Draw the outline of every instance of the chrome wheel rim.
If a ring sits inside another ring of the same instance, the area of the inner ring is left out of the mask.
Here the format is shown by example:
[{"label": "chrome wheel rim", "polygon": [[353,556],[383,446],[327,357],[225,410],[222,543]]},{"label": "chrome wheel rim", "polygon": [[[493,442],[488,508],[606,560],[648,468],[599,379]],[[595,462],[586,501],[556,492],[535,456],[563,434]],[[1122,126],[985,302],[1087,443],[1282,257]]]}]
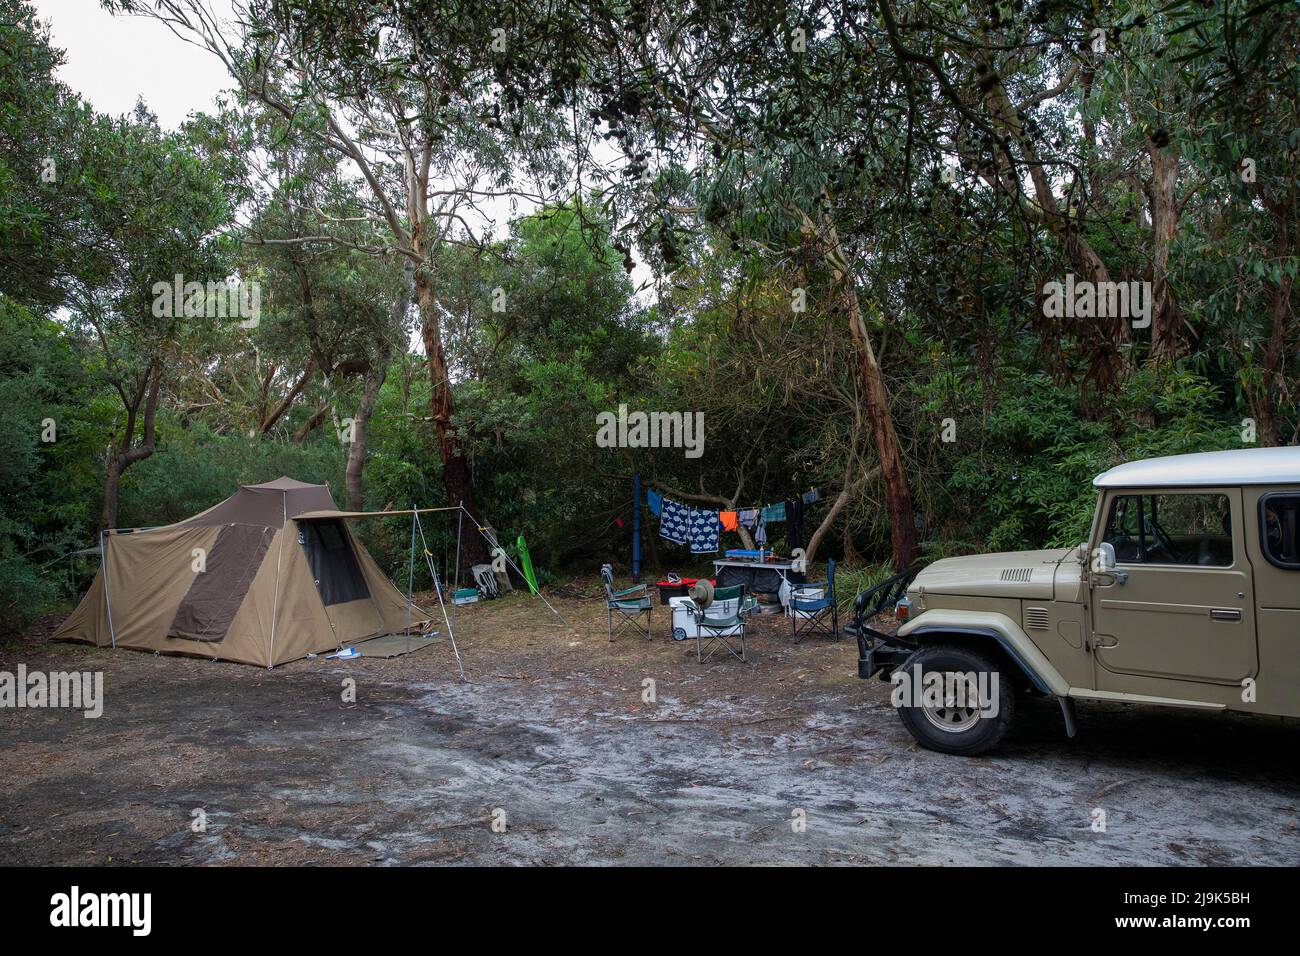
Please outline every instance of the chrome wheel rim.
[{"label": "chrome wheel rim", "polygon": [[[927,721],[937,728],[948,733],[963,733],[974,727],[981,717],[978,705],[978,687],[969,675],[953,672],[945,672],[943,692],[944,698],[941,704],[923,706],[921,709]],[[959,707],[957,684],[965,684],[965,699]]]}]

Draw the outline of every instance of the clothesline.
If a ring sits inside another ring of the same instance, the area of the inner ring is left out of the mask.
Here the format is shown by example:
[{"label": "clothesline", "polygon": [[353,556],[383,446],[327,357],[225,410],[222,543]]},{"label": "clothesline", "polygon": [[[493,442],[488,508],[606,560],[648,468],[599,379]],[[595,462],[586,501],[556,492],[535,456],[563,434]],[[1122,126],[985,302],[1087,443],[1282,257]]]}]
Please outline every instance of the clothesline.
[{"label": "clothesline", "polygon": [[647,488],[647,506],[652,514],[660,518],[660,536],[674,543],[689,545],[693,554],[717,553],[721,531],[738,531],[742,526],[755,532],[755,542],[761,546],[767,544],[767,523],[788,521],[787,544],[792,550],[802,546],[804,508],[821,498],[816,487],[808,491],[777,503],[725,511],[687,505]]}]

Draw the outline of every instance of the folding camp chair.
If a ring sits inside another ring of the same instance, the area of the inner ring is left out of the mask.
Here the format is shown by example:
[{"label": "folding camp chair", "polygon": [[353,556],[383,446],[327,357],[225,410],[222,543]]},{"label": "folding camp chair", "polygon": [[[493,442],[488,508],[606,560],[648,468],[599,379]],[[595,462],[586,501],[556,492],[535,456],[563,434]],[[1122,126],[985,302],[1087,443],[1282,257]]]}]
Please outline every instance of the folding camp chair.
[{"label": "folding camp chair", "polygon": [[[607,597],[608,629],[609,641],[613,642],[615,630],[613,624],[617,613],[620,625],[617,631],[630,626],[641,636],[651,639],[651,610],[652,600],[648,592],[647,585],[638,585],[631,588],[616,591],[613,586],[613,571],[611,565],[606,564],[600,569]],[[639,618],[643,613],[646,619],[644,628],[640,625]]]},{"label": "folding camp chair", "polygon": [[816,634],[825,634],[839,641],[838,609],[834,587],[835,561],[827,560],[827,580],[823,582],[795,585],[792,589],[789,601],[793,638],[796,645],[804,637]]},{"label": "folding camp chair", "polygon": [[[744,593],[744,585],[716,589],[713,593],[712,614],[707,613],[709,609],[701,609],[693,599],[687,599],[686,608],[695,625],[697,646],[697,661],[701,663],[710,659],[720,644],[740,661],[747,662],[745,642],[746,623],[748,615],[752,609],[752,603],[747,604]],[[706,641],[711,643],[708,655],[702,654],[702,646]],[[719,613],[716,607],[728,601],[728,606]],[[729,606],[729,602],[734,602],[734,609]]]}]

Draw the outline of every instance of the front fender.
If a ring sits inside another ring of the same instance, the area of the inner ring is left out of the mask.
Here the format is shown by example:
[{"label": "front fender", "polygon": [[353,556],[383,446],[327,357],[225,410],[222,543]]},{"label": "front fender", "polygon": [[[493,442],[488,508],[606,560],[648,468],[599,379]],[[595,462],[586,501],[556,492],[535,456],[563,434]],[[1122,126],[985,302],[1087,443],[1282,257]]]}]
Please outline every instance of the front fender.
[{"label": "front fender", "polygon": [[943,609],[935,609],[926,611],[904,624],[898,631],[898,636],[916,641],[928,635],[935,636],[946,634],[979,636],[994,640],[1022,670],[1039,691],[1061,697],[1068,695],[1070,686],[1014,620],[1002,613]]}]

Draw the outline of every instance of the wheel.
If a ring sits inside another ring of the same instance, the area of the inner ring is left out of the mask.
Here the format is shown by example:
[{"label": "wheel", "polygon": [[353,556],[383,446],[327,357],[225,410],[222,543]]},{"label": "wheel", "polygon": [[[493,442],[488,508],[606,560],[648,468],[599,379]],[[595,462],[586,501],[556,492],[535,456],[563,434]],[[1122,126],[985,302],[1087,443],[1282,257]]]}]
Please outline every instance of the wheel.
[{"label": "wheel", "polygon": [[685,629],[681,628],[674,628],[672,634],[674,640],[679,642],[687,639],[687,633]]},{"label": "wheel", "polygon": [[957,645],[934,645],[924,647],[912,654],[894,674],[892,699],[903,723],[918,742],[928,749],[955,755],[974,756],[991,750],[1002,740],[1012,721],[1015,699],[1013,682],[992,659],[980,653]]}]

